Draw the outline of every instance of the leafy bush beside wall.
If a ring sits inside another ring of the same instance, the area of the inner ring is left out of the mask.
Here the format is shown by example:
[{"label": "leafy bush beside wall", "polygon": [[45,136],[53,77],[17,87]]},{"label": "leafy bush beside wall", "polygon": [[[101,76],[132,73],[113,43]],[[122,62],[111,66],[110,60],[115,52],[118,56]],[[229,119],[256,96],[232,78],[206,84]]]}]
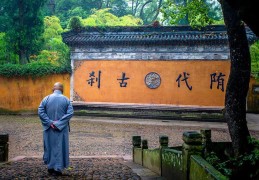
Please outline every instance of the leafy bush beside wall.
[{"label": "leafy bush beside wall", "polygon": [[42,39],[44,43],[39,52],[35,54],[30,55],[30,62],[24,65],[19,64],[17,55],[12,52],[8,50],[5,37],[5,33],[0,33],[0,76],[9,77],[19,77],[23,76],[24,77],[28,76],[33,77],[39,77],[51,74],[69,73],[71,72],[70,59],[69,57],[70,55],[69,47],[63,42],[61,34],[64,30],[62,28],[60,24],[60,20],[55,16],[46,16],[44,19],[44,32],[42,35]]},{"label": "leafy bush beside wall", "polygon": [[251,60],[251,72],[253,75],[254,76],[257,78],[259,78],[259,41],[255,42],[250,48]]},{"label": "leafy bush beside wall", "polygon": [[71,67],[69,64],[65,64],[61,66],[59,65],[53,65],[52,63],[48,62],[33,62],[24,65],[14,64],[8,64],[0,65],[0,76],[9,77],[40,77],[51,74],[58,74],[67,73],[71,73]]}]

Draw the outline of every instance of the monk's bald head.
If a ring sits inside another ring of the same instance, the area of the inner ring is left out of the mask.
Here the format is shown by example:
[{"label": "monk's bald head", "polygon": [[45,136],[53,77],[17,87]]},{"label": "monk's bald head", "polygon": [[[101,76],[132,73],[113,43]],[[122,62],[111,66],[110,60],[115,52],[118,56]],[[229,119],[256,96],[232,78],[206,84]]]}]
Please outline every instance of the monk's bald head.
[{"label": "monk's bald head", "polygon": [[63,84],[59,82],[56,82],[53,87],[53,91],[56,90],[61,90],[59,91],[63,92]]}]

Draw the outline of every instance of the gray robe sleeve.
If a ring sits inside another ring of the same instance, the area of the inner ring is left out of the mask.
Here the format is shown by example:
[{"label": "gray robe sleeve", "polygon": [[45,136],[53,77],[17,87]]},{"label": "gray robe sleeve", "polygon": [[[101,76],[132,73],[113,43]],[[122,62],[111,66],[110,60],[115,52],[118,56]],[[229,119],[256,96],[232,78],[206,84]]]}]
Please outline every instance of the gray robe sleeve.
[{"label": "gray robe sleeve", "polygon": [[68,101],[68,105],[67,109],[66,114],[63,115],[58,121],[54,121],[53,123],[60,131],[64,129],[68,124],[68,123],[72,116],[74,112],[73,110],[72,103],[71,105],[70,101]]},{"label": "gray robe sleeve", "polygon": [[53,122],[54,121],[50,119],[47,114],[46,111],[45,107],[46,103],[46,98],[44,98],[40,104],[40,106],[38,108],[38,114],[41,120],[43,127],[44,130],[46,130],[50,128],[50,126]]}]

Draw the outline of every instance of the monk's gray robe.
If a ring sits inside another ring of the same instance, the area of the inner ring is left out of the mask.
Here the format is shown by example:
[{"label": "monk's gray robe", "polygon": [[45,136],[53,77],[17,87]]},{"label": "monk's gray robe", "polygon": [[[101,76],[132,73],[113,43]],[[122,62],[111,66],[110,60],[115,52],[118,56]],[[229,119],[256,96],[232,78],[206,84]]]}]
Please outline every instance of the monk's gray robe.
[{"label": "monk's gray robe", "polygon": [[[61,91],[55,89],[54,93],[44,98],[41,103],[38,109],[38,113],[42,123],[43,129],[43,133],[44,153],[43,157],[44,163],[48,165],[48,169],[54,169],[57,171],[61,171],[69,166],[69,121],[73,114],[73,108],[69,100],[64,96],[63,96]],[[49,126],[53,123],[58,129],[55,130]]]}]

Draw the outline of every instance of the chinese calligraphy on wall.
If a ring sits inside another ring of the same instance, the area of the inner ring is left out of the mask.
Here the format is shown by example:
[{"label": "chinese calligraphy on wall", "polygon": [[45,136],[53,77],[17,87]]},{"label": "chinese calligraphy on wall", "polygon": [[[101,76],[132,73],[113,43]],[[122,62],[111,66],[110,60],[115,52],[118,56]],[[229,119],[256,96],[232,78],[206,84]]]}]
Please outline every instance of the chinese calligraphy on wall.
[{"label": "chinese calligraphy on wall", "polygon": [[[221,72],[217,73],[218,72],[213,72],[207,76],[210,76],[210,84],[208,85],[210,89],[216,88],[224,92],[225,86],[225,81],[224,77],[227,76]],[[151,89],[155,89],[159,87],[161,83],[161,78],[159,74],[155,72],[149,72],[145,77],[144,81],[147,87]],[[178,88],[188,88],[189,91],[192,91],[193,87],[189,82],[189,79],[191,79],[191,74],[187,72],[181,72],[175,80],[175,84],[176,83]],[[87,81],[88,85],[92,87],[93,86],[97,86],[100,90],[101,86],[101,80],[102,82],[101,75],[101,70],[97,71],[98,72],[92,71],[90,72]],[[119,78],[115,79],[118,81],[118,86],[121,88],[126,88],[128,84],[129,82],[130,84],[130,77],[127,76],[125,72],[122,72]]]}]

